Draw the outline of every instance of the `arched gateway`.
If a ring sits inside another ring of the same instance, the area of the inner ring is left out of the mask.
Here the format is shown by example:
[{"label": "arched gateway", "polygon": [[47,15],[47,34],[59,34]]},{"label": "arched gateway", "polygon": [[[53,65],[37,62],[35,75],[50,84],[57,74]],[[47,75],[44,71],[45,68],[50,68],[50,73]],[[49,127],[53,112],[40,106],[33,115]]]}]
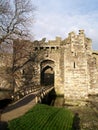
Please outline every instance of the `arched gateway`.
[{"label": "arched gateway", "polygon": [[54,62],[50,60],[45,60],[41,62],[40,67],[41,67],[40,72],[41,70],[40,75],[41,85],[46,86],[54,86],[54,75],[55,77],[54,70]]}]

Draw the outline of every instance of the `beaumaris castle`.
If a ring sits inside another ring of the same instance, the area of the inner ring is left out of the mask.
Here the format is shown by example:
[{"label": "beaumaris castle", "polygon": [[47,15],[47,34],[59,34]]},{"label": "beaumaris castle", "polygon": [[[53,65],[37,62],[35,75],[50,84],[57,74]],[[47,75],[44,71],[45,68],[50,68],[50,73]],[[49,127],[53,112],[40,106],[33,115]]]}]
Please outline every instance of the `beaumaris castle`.
[{"label": "beaumaris castle", "polygon": [[37,84],[48,85],[54,85],[55,91],[58,95],[64,95],[64,98],[67,99],[85,99],[87,98],[89,94],[94,94],[98,93],[98,53],[93,51],[92,48],[92,40],[86,37],[84,33],[84,30],[79,30],[79,34],[77,35],[73,32],[69,33],[68,37],[67,38],[63,40],[59,37],[55,37],[57,38],[53,41],[51,41],[45,42],[45,39],[39,42],[40,41],[35,41],[33,45],[34,48],[36,53],[38,53],[37,59],[36,59],[38,62],[36,66],[35,67],[37,71],[37,73],[35,77],[35,82],[39,83]]},{"label": "beaumaris castle", "polygon": [[[56,39],[54,40],[46,41],[45,37],[40,41],[35,40],[37,41],[32,42],[32,49],[31,54],[32,52],[34,58],[29,62],[28,63],[28,69],[24,69],[27,67],[20,68],[20,74],[22,75],[26,74],[26,70],[29,70],[31,75],[35,75],[30,77],[32,81],[35,86],[54,86],[54,89],[57,95],[64,95],[64,98],[69,100],[73,99],[74,100],[81,99],[86,100],[90,94],[98,94],[98,52],[92,50],[92,40],[89,38],[85,36],[84,30],[79,30],[79,34],[75,34],[74,32],[69,33],[67,38],[63,39],[63,41],[61,37],[56,37]],[[22,87],[21,82],[20,84],[18,80],[18,87],[15,91],[19,90],[19,86],[20,88]],[[21,76],[21,81],[26,81],[26,76]]]}]

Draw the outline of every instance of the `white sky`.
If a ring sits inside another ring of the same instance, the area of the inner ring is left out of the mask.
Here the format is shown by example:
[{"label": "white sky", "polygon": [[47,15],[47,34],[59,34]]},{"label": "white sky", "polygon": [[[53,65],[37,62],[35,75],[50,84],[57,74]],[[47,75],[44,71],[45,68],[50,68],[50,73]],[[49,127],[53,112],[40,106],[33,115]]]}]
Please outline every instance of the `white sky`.
[{"label": "white sky", "polygon": [[32,0],[33,4],[35,5],[37,9],[35,13],[35,22],[33,26],[32,33],[34,34],[34,38],[39,40],[46,36],[47,40],[54,39],[55,39],[56,36],[58,36],[62,37],[62,39],[66,38],[69,32],[74,31],[78,34],[78,30],[82,29],[86,30],[85,31],[86,36],[92,39],[93,41],[92,45],[94,50],[98,50],[98,0]]}]

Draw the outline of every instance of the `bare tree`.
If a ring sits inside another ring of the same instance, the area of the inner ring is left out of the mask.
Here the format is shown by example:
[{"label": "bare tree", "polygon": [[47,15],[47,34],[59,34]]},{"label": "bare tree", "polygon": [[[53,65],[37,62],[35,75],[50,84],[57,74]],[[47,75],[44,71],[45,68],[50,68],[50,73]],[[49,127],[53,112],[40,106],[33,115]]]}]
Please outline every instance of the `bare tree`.
[{"label": "bare tree", "polygon": [[[10,81],[12,85],[16,84],[16,77],[19,77],[18,70],[23,67],[27,62],[28,64],[28,57],[30,54],[27,44],[23,44],[24,42],[23,38],[24,39],[26,40],[30,38],[30,30],[29,30],[32,25],[32,23],[34,20],[34,14],[35,8],[33,4],[32,6],[32,1],[30,0],[0,0],[0,59],[1,57],[1,52],[3,55],[4,63],[5,61],[7,62],[3,64],[6,64],[3,68],[6,69],[2,72],[4,73],[0,73],[0,77],[4,77],[3,78],[5,82],[7,79],[7,83]],[[8,66],[7,63],[8,65],[9,60],[7,59],[6,55],[10,56],[12,55],[11,65]],[[21,40],[21,42],[20,42],[17,40]],[[17,43],[17,46],[15,46],[16,43]],[[14,41],[15,43],[14,45]],[[11,48],[12,46],[12,50]],[[1,69],[2,67],[0,67]],[[19,42],[19,45],[18,43]],[[8,62],[7,61],[8,60]]]},{"label": "bare tree", "polygon": [[6,0],[1,0],[0,3],[0,45],[2,42],[6,42],[10,43],[11,41],[12,40],[18,38],[27,38],[27,36],[28,36],[30,31],[28,31],[29,28],[31,24],[31,21],[33,21],[34,11],[35,9],[30,0],[8,0],[4,1]]},{"label": "bare tree", "polygon": [[24,67],[28,65],[27,64],[31,62],[32,61],[31,54],[33,48],[32,47],[32,42],[31,42],[27,40],[20,40],[18,39],[14,41],[13,48],[13,53],[14,51],[13,56],[13,62],[12,71],[14,83],[13,81],[13,87],[17,89],[14,90],[20,89],[22,86],[23,82],[22,78],[23,80],[22,76],[23,76]]},{"label": "bare tree", "polygon": [[[37,47],[41,48],[40,47],[40,44],[44,42],[45,40],[43,42],[43,38],[41,41],[37,41],[31,42],[27,40],[20,40],[18,39],[14,41],[14,45],[13,48],[14,46],[13,61],[13,66],[12,70],[13,74],[13,83],[14,91],[16,92],[18,90],[23,89],[27,87],[29,87],[35,85],[34,83],[34,79],[37,72],[37,70],[35,68],[36,64],[39,63],[40,55],[40,49],[36,51],[34,46],[32,45],[37,44]],[[43,58],[44,58],[44,53],[43,51],[43,56],[40,57]]]}]

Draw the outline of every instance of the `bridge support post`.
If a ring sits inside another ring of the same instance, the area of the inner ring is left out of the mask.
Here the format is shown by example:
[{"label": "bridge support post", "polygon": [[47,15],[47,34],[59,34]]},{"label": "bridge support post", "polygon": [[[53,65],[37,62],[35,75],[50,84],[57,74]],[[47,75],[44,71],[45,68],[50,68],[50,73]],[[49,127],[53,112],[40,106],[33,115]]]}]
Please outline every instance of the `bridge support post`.
[{"label": "bridge support post", "polygon": [[38,101],[38,97],[36,95],[35,100],[36,104]]}]

